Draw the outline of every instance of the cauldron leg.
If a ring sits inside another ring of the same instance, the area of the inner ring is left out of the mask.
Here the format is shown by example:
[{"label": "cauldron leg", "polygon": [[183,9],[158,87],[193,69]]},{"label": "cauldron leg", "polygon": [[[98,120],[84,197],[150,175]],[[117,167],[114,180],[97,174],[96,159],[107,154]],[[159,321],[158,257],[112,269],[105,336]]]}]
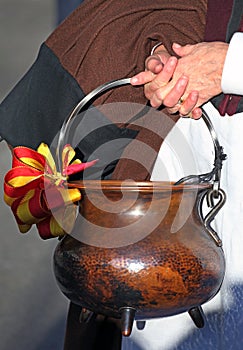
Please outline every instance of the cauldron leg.
[{"label": "cauldron leg", "polygon": [[111,319],[107,319],[103,316],[94,314],[96,316],[91,318],[89,322],[84,322],[80,323],[80,314],[82,310],[81,306],[74,304],[71,302],[68,314],[67,321],[65,339],[64,350],[78,350],[82,349],[89,350],[98,350],[102,349],[109,350],[121,350],[122,337],[120,328],[116,320]]},{"label": "cauldron leg", "polygon": [[96,318],[97,315],[93,312],[85,308],[82,308],[82,311],[81,311],[79,319],[80,323],[87,323],[92,319]]},{"label": "cauldron leg", "polygon": [[145,328],[146,322],[147,321],[142,321],[138,320],[140,321],[136,321],[136,325],[138,330],[143,330]]},{"label": "cauldron leg", "polygon": [[201,306],[197,306],[199,307],[194,307],[189,310],[188,312],[194,323],[196,327],[201,328],[205,327],[204,326],[204,319],[205,317],[202,309]]},{"label": "cauldron leg", "polygon": [[130,307],[124,307],[120,309],[121,317],[121,331],[123,336],[130,336],[132,329],[136,311],[134,308]]}]

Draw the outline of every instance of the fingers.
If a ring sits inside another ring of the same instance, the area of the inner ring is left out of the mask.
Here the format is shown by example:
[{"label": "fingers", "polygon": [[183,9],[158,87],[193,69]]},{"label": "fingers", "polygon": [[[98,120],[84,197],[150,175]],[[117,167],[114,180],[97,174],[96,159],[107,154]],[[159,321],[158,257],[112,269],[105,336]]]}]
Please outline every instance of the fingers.
[{"label": "fingers", "polygon": [[181,117],[194,119],[197,120],[201,118],[202,114],[202,109],[198,107],[197,107],[194,109],[186,115],[181,115]]},{"label": "fingers", "polygon": [[201,118],[202,114],[202,109],[198,107],[197,107],[190,113],[192,113],[192,117],[193,119],[197,119]]},{"label": "fingers", "polygon": [[184,100],[182,104],[180,105],[179,112],[181,116],[186,116],[190,114],[196,106],[197,102],[198,102],[199,94],[197,91],[192,91],[194,92],[189,93],[188,97]]},{"label": "fingers", "polygon": [[143,71],[132,77],[130,80],[131,85],[135,85],[133,86],[140,85],[144,85],[150,82],[154,79],[155,75],[155,74],[150,71]]},{"label": "fingers", "polygon": [[162,87],[169,82],[172,77],[176,67],[178,61],[176,57],[170,57],[167,62],[164,66],[162,71],[154,78],[150,85],[151,92],[152,91],[156,91],[158,88]]},{"label": "fingers", "polygon": [[152,56],[147,60],[147,66],[149,69],[143,72],[138,73],[138,74],[131,78],[130,83],[133,85],[139,85],[151,83],[147,86],[145,86],[145,94],[148,99],[153,95],[155,91],[164,86],[169,82],[172,77],[176,67],[178,61],[176,57],[170,57],[164,65],[159,61]]},{"label": "fingers", "polygon": [[145,69],[150,71],[154,73],[154,74],[158,74],[162,70],[164,66],[164,62],[162,61],[160,56],[156,54],[148,57],[145,62]]},{"label": "fingers", "polygon": [[145,85],[145,95],[150,101],[152,107],[159,107],[163,102],[164,97],[165,97],[172,87],[168,85],[168,84],[172,77],[176,67],[178,61],[176,57],[170,57],[164,67],[162,71],[154,77],[154,78],[149,84]]},{"label": "fingers", "polygon": [[188,77],[184,75],[182,75],[178,80],[174,86],[169,93],[168,92],[166,96],[164,96],[163,103],[166,107],[169,107],[169,112],[170,110],[172,114],[173,113],[177,112],[180,106],[179,107],[178,102],[185,92],[189,81]]},{"label": "fingers", "polygon": [[[142,85],[146,84],[155,80],[154,84],[152,86],[152,91],[155,91],[159,86],[164,85],[164,82],[168,82],[172,75],[177,62],[177,59],[174,57],[171,62],[170,58],[167,57],[163,59],[160,54],[157,54],[150,56],[147,58],[145,63],[146,69],[145,71],[139,73],[133,77],[132,77],[130,81],[131,85]],[[155,76],[161,74],[159,73],[163,74],[157,78]],[[160,80],[164,80],[163,81],[161,85]],[[161,73],[164,71],[164,74]],[[149,90],[151,89],[146,89]]]},{"label": "fingers", "polygon": [[[189,116],[195,119],[199,119],[202,114],[202,110],[198,107],[201,103],[199,100],[199,92],[194,90],[188,93],[189,83],[189,77],[183,74],[178,80],[178,73],[180,70],[175,74],[178,62],[177,58],[173,56],[168,57],[168,52],[166,56],[160,57],[160,52],[159,52],[147,58],[146,63],[146,70],[138,74],[131,78],[131,85],[144,85],[144,92],[152,107],[157,108],[161,106],[162,104],[168,108],[169,113],[173,114],[174,113],[179,112],[180,116],[184,117]],[[175,43],[173,45],[174,50],[180,57],[187,55],[193,50],[195,45],[191,45],[181,46]],[[183,97],[183,103],[178,103],[181,97]]]},{"label": "fingers", "polygon": [[157,74],[161,72],[163,68],[163,64],[161,61],[160,57],[157,55],[152,55],[154,56],[149,56],[146,60],[145,64],[146,68],[146,70],[137,74],[138,75],[133,76],[130,81],[131,85],[142,85],[146,84],[150,82],[155,78],[155,74]]},{"label": "fingers", "polygon": [[202,116],[202,112],[201,108],[197,107],[197,103],[199,98],[199,94],[198,91],[193,91],[187,96],[186,100],[180,99],[178,101],[182,100],[184,102],[177,103],[174,107],[170,108],[168,108],[169,113],[173,114],[177,112],[179,112],[180,116],[183,117],[189,117],[194,119],[198,119]]},{"label": "fingers", "polygon": [[179,56],[181,57],[186,55],[190,54],[194,47],[194,45],[188,45],[190,44],[183,46],[182,46],[177,43],[173,43],[172,48],[175,53]]}]

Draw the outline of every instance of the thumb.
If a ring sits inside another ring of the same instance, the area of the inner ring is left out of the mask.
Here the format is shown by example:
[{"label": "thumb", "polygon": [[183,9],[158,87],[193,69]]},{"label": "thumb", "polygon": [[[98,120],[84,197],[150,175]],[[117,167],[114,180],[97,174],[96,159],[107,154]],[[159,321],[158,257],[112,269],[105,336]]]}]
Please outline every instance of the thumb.
[{"label": "thumb", "polygon": [[193,45],[188,45],[190,44],[183,46],[182,46],[177,43],[173,43],[172,48],[175,53],[179,56],[181,57],[190,54],[193,48]]}]

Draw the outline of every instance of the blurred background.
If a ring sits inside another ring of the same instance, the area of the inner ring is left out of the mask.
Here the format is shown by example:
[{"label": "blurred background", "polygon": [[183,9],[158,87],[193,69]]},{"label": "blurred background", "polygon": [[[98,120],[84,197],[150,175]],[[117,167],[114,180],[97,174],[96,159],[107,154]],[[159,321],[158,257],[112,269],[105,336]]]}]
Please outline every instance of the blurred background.
[{"label": "blurred background", "polygon": [[[0,255],[0,350],[62,350],[64,336],[68,302],[58,289],[52,269],[52,257],[58,240],[42,241],[34,228],[24,235],[19,233],[10,209],[3,202],[3,176],[11,168],[11,160],[10,153],[6,144],[1,141],[0,146],[0,228],[1,232]],[[0,42],[1,46],[0,57],[0,102],[3,99],[33,63],[39,50],[40,44],[44,41],[64,15],[64,8],[58,10],[56,0],[0,0]]]}]

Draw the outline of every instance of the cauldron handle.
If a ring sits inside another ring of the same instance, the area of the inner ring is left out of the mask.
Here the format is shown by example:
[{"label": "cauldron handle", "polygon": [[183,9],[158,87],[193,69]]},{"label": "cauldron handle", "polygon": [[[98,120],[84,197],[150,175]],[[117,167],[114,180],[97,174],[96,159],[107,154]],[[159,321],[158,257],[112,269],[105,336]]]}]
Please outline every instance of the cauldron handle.
[{"label": "cauldron handle", "polygon": [[[222,163],[226,158],[226,156],[223,152],[223,149],[218,140],[216,133],[209,117],[203,108],[202,117],[210,133],[214,146],[215,157],[214,162],[214,166],[211,172],[205,174],[197,175],[191,175],[184,177],[176,182],[174,185],[195,181],[195,180],[199,183],[208,182],[213,181],[213,194],[214,198],[218,198],[219,194],[220,184],[220,177],[221,173]],[[107,82],[99,86],[84,97],[76,106],[71,113],[64,122],[62,126],[60,131],[57,145],[56,154],[57,162],[59,170],[61,171],[61,153],[64,146],[65,137],[68,127],[70,123],[77,115],[80,111],[84,110],[86,106],[90,104],[96,97],[107,91],[117,87],[130,84],[130,78],[125,78],[123,79],[115,80]]]},{"label": "cauldron handle", "polygon": [[107,82],[99,86],[88,94],[78,103],[64,122],[61,128],[59,135],[56,152],[56,157],[59,170],[61,171],[62,168],[61,163],[61,154],[64,147],[65,136],[68,129],[68,127],[72,120],[76,117],[78,113],[85,109],[85,107],[99,95],[113,88],[122,86],[130,84],[130,78],[125,78],[123,79],[115,80]]},{"label": "cauldron handle", "polygon": [[[214,202],[214,190],[212,186],[212,189],[210,189],[204,193],[200,199],[199,212],[202,221],[204,225],[204,226],[209,234],[213,239],[218,246],[222,246],[222,241],[215,230],[212,228],[211,223],[221,208],[222,208],[226,201],[226,196],[225,192],[221,189],[219,188],[217,191],[217,203]],[[202,212],[202,203],[205,197],[208,205],[211,209],[207,214],[204,218],[204,216]]]},{"label": "cauldron handle", "polygon": [[223,161],[226,159],[227,155],[223,153],[223,148],[220,144],[214,128],[212,123],[208,115],[202,107],[202,118],[204,121],[210,133],[214,146],[214,154],[215,152],[214,165],[212,171],[204,174],[196,175],[191,175],[184,177],[177,181],[174,185],[176,185],[184,183],[192,183],[190,182],[195,181],[198,183],[207,183],[213,181],[213,197],[218,199],[219,195],[220,185],[220,181],[222,165]]}]

